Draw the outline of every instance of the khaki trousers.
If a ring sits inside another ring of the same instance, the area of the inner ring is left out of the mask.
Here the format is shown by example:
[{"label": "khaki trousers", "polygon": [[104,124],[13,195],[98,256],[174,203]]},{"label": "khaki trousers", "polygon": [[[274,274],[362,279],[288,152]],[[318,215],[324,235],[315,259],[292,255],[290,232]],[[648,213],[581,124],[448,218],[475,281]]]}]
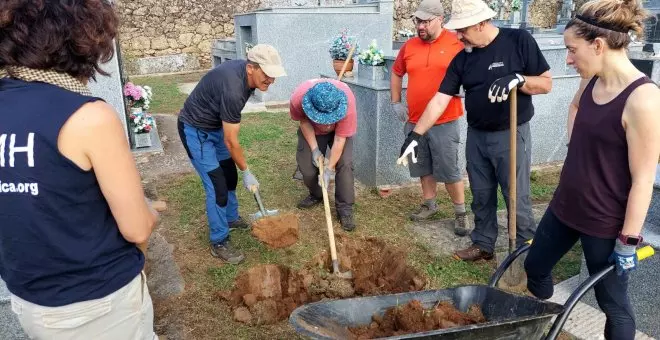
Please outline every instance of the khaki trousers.
[{"label": "khaki trousers", "polygon": [[16,296],[11,295],[11,304],[13,312],[17,315],[25,333],[32,339],[57,340],[152,340],[158,339],[153,329],[153,310],[152,301],[149,294],[145,275],[142,271],[138,276],[128,284],[117,291],[103,298],[75,303],[59,307],[45,307],[28,302]]}]

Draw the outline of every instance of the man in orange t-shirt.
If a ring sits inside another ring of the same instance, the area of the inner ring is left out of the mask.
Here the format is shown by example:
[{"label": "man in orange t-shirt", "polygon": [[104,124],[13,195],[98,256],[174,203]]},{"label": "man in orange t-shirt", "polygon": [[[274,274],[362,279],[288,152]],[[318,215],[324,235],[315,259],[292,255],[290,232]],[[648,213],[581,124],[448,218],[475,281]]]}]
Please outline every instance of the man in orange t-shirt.
[{"label": "man in orange t-shirt", "polygon": [[[428,103],[438,91],[450,62],[464,47],[455,34],[442,28],[444,11],[441,0],[423,0],[413,16],[418,36],[407,41],[400,50],[392,69],[391,82],[391,108],[398,118],[405,123],[404,136],[412,131],[425,109]],[[411,177],[420,177],[424,201],[419,210],[412,214],[411,218],[416,221],[428,219],[439,210],[436,200],[437,190],[437,182],[443,182],[454,204],[456,220],[454,228],[455,234],[462,236],[467,235],[467,219],[465,207],[464,186],[462,179],[462,173],[458,165],[458,153],[460,142],[460,132],[458,120],[463,114],[463,106],[460,97],[454,97],[433,127],[420,140],[416,163],[408,162]],[[401,103],[402,79],[408,73],[407,106]]]}]

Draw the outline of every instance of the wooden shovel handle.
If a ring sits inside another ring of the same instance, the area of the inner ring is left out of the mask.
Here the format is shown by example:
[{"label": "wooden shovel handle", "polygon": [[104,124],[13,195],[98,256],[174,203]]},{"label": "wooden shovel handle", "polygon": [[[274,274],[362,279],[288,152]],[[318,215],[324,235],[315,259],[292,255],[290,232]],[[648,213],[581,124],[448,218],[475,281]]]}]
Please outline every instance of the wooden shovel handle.
[{"label": "wooden shovel handle", "polygon": [[341,81],[341,80],[346,69],[348,64],[352,58],[352,56],[356,47],[356,44],[354,44],[349,51],[346,59],[338,76],[337,80]]},{"label": "wooden shovel handle", "polygon": [[517,174],[516,170],[517,166],[517,88],[513,88],[509,94],[510,108],[510,153],[509,182],[509,215],[508,219],[509,223],[508,229],[509,237],[509,252],[511,253],[515,250],[516,230],[516,218],[517,186]]},{"label": "wooden shovel handle", "polygon": [[[326,188],[326,184],[324,178],[324,160],[322,156],[319,161],[319,177],[321,184],[326,221],[332,260],[333,264],[337,262],[337,253],[336,249],[334,233],[329,202],[328,194]],[[332,268],[336,271],[338,271],[338,268]]]}]

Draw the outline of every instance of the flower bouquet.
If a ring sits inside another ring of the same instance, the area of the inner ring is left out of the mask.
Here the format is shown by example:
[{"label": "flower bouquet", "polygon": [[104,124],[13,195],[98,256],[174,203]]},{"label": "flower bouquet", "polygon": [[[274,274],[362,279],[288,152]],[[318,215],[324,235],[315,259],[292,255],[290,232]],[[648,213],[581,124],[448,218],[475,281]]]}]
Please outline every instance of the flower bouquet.
[{"label": "flower bouquet", "polygon": [[367,49],[361,51],[358,56],[358,60],[360,64],[375,66],[384,64],[384,54],[382,50],[378,48],[377,42],[374,38],[370,44]]},{"label": "flower bouquet", "polygon": [[359,65],[358,78],[362,78],[372,80],[381,80],[385,79],[385,62],[383,50],[379,49],[376,40],[372,40],[367,49],[361,51],[358,56]]},{"label": "flower bouquet", "polygon": [[142,112],[138,112],[136,113],[131,113],[129,117],[132,130],[134,134],[136,147],[146,147],[151,146],[151,141],[150,132],[154,127],[155,123],[153,118],[150,113]]},{"label": "flower bouquet", "polygon": [[349,60],[345,71],[348,72],[352,71],[354,62],[355,55],[356,53],[354,52],[350,59],[348,57],[351,48],[355,47],[354,51],[359,50],[359,45],[356,38],[348,35],[348,29],[343,29],[333,40],[329,49],[330,56],[333,60],[333,66],[338,76],[347,58]]},{"label": "flower bouquet", "polygon": [[129,105],[134,113],[142,112],[142,109],[148,110],[152,97],[152,91],[151,87],[147,86],[137,86],[131,82],[127,82],[124,87],[124,95],[129,102]]}]

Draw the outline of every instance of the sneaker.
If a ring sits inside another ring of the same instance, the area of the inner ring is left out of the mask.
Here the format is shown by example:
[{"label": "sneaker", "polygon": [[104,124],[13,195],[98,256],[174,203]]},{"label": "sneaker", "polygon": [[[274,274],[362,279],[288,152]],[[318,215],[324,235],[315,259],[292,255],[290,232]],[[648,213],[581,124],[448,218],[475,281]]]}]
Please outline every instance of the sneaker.
[{"label": "sneaker", "polygon": [[423,203],[420,207],[415,213],[411,214],[410,219],[414,221],[421,221],[429,219],[429,218],[435,214],[438,210],[439,209],[437,205],[433,208],[429,207],[427,204]]},{"label": "sneaker", "polygon": [[302,209],[310,208],[322,202],[323,200],[322,198],[318,198],[310,194],[308,196],[298,203],[297,207],[301,209]]},{"label": "sneaker", "polygon": [[476,245],[473,245],[465,249],[461,250],[455,252],[453,256],[456,259],[466,261],[476,261],[482,259],[487,260],[491,260],[493,257],[493,253],[489,253],[483,250]]},{"label": "sneaker", "polygon": [[239,251],[233,248],[230,244],[228,240],[219,243],[211,244],[211,254],[215,257],[222,259],[222,260],[231,264],[238,264],[244,260],[244,255]]},{"label": "sneaker", "polygon": [[227,223],[229,224],[229,230],[245,230],[250,228],[250,225],[242,219],[243,218],[239,216],[239,218],[235,221]]},{"label": "sneaker", "polygon": [[459,213],[461,214],[456,214],[455,218],[454,227],[454,233],[458,236],[463,237],[467,235],[468,233],[468,220],[467,213]]},{"label": "sneaker", "polygon": [[356,227],[356,226],[354,222],[353,215],[354,214],[351,213],[347,214],[340,214],[339,217],[340,223],[343,230],[348,231],[353,231]]}]

